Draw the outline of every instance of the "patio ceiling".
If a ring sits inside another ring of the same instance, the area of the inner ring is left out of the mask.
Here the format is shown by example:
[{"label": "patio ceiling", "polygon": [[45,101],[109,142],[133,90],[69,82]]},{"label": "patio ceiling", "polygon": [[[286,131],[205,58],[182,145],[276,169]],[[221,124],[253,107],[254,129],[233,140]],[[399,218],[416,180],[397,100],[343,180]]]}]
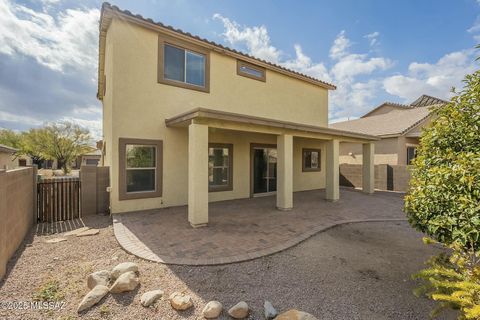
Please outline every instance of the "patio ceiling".
[{"label": "patio ceiling", "polygon": [[171,127],[187,126],[192,123],[204,124],[213,127],[224,129],[253,132],[281,135],[279,134],[288,134],[301,137],[317,139],[338,139],[342,141],[357,142],[361,143],[379,140],[377,136],[354,132],[330,128],[272,119],[210,109],[204,108],[196,108],[189,111],[165,120],[166,126]]}]

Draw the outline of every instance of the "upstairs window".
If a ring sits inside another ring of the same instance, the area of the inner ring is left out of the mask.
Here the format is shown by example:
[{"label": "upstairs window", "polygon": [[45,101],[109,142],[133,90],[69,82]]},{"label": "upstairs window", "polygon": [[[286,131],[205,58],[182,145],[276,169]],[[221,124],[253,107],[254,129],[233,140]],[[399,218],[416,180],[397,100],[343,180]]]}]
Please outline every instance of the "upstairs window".
[{"label": "upstairs window", "polygon": [[209,92],[209,54],[207,50],[201,47],[169,37],[159,36],[159,55],[158,82],[171,85],[205,92]]},{"label": "upstairs window", "polygon": [[204,87],[205,85],[205,55],[197,53],[166,44],[165,43],[164,50],[164,78],[170,80],[178,81],[197,86]]},{"label": "upstairs window", "polygon": [[265,82],[266,80],[266,72],[265,68],[260,67],[246,62],[245,61],[237,60],[237,74],[243,76],[253,79]]},{"label": "upstairs window", "polygon": [[303,161],[302,171],[306,172],[313,171],[319,171],[321,170],[321,166],[320,159],[321,151],[318,149],[303,149],[302,152],[302,163]]}]

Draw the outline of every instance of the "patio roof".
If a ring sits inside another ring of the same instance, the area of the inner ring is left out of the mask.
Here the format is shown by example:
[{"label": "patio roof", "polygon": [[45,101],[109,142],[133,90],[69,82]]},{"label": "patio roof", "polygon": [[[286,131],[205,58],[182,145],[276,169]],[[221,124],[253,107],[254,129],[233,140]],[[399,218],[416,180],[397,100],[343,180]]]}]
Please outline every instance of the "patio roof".
[{"label": "patio roof", "polygon": [[376,136],[357,132],[342,130],[326,127],[316,126],[279,120],[223,111],[209,109],[199,107],[165,120],[167,127],[178,126],[183,126],[187,125],[196,119],[217,120],[232,122],[240,124],[253,125],[261,126],[278,129],[293,130],[291,131],[303,132],[350,139],[356,139],[364,141],[372,141],[380,139]]}]

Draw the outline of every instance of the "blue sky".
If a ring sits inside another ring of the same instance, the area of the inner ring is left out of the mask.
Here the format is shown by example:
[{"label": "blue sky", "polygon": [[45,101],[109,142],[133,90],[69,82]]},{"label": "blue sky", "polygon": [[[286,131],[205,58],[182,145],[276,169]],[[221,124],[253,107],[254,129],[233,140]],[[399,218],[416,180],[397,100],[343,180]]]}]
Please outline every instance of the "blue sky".
[{"label": "blue sky", "polygon": [[[342,1],[221,1],[151,0],[147,1],[110,1],[119,7],[235,48],[335,84],[339,88],[330,94],[330,120],[335,121],[358,117],[383,101],[409,103],[422,93],[448,99],[451,86],[460,87],[464,75],[477,69],[475,58],[480,55],[473,47],[480,42],[480,0],[420,0],[386,1],[382,0]],[[71,120],[91,129],[97,139],[101,136],[101,104],[96,99],[96,71],[98,48],[98,23],[101,1],[40,0],[22,1],[0,0],[0,128],[24,130],[49,121]]]}]

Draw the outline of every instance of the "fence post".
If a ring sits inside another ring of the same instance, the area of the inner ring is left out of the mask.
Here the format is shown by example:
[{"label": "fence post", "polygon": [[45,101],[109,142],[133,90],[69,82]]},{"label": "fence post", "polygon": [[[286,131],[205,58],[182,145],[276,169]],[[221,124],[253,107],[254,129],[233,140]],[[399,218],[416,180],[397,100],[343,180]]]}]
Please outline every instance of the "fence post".
[{"label": "fence post", "polygon": [[6,183],[7,185],[7,179],[6,170],[0,168],[0,230],[0,279],[2,279],[6,272],[6,266],[8,259],[6,248],[7,247],[6,243],[7,239],[6,240],[7,234],[6,229],[7,227],[5,221],[6,221],[7,207],[7,193],[6,195],[7,188]]},{"label": "fence post", "polygon": [[96,166],[82,166],[80,170],[80,174],[81,196],[81,215],[83,216],[95,214],[97,213],[97,171]]},{"label": "fence post", "polygon": [[37,182],[38,166],[35,164],[32,165],[33,185],[33,224],[36,224],[38,220],[37,216],[38,214],[38,186]]}]

